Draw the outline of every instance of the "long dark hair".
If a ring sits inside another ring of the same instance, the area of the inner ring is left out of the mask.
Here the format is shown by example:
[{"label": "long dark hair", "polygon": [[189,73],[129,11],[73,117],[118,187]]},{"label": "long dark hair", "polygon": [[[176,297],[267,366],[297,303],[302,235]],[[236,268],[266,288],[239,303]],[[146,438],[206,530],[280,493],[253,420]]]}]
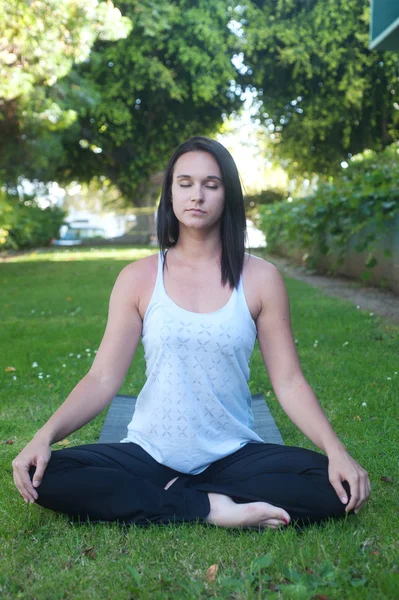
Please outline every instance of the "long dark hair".
[{"label": "long dark hair", "polygon": [[165,257],[167,249],[174,246],[177,242],[179,234],[179,222],[174,213],[171,202],[172,195],[171,190],[175,163],[182,154],[192,151],[204,151],[212,154],[218,163],[224,184],[225,198],[225,203],[220,225],[220,232],[222,248],[221,263],[221,278],[223,286],[229,281],[230,288],[237,287],[243,267],[245,252],[245,242],[247,238],[246,225],[246,219],[243,196],[239,175],[234,159],[226,148],[214,139],[202,136],[193,136],[188,140],[180,144],[174,152],[167,166],[163,181],[160,201],[157,212],[157,234],[158,242],[164,258],[163,264],[165,268]]}]

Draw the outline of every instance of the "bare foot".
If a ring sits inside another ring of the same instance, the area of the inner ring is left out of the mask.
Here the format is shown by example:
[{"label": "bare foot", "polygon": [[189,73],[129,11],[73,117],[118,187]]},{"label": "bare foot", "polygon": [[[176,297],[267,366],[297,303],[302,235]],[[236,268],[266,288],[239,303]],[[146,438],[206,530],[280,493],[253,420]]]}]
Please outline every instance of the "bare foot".
[{"label": "bare foot", "polygon": [[235,503],[230,497],[222,494],[208,493],[211,509],[205,521],[212,524],[224,527],[269,527],[275,529],[282,525],[287,525],[290,521],[290,516],[284,509],[277,507],[265,502],[252,502],[240,504]]},{"label": "bare foot", "polygon": [[168,482],[166,486],[163,488],[166,490],[179,478],[177,477]]}]

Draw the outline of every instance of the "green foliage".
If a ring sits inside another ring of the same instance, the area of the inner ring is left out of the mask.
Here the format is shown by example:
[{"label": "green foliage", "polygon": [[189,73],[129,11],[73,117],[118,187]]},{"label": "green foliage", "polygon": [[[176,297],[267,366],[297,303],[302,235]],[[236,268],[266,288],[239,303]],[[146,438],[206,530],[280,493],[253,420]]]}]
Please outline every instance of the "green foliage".
[{"label": "green foliage", "polygon": [[48,207],[43,210],[34,198],[28,198],[26,197],[22,200],[15,196],[10,195],[3,192],[0,196],[0,248],[17,250],[15,249],[31,248],[43,246],[48,246],[53,238],[58,236],[59,230],[67,213],[57,206]]},{"label": "green foliage", "polygon": [[110,2],[100,2],[94,0],[43,0],[32,2],[0,0],[0,12],[4,18],[0,34],[0,59],[3,66],[0,81],[0,97],[7,101],[20,97],[30,97],[36,85],[52,86],[58,78],[66,77],[74,63],[82,62],[88,58],[92,46],[97,38],[115,40],[129,33],[132,27],[129,19],[122,17],[119,10]]},{"label": "green foliage", "polygon": [[[222,116],[242,107],[241,90],[233,91],[230,84],[238,74],[230,59],[240,48],[239,38],[227,27],[232,17],[230,0],[205,0],[170,2],[166,0],[130,0],[115,3],[133,29],[128,36],[123,26],[117,42],[114,37],[96,34],[102,31],[103,21],[92,15],[92,3],[69,3],[65,0],[54,13],[54,20],[49,10],[37,16],[37,26],[41,32],[39,39],[47,36],[54,41],[54,57],[50,43],[36,46],[35,37],[28,35],[23,51],[34,58],[27,65],[27,73],[35,72],[38,52],[43,54],[43,72],[32,80],[30,91],[0,104],[0,162],[0,179],[8,185],[13,185],[18,176],[45,181],[58,180],[62,185],[74,180],[87,183],[94,177],[104,175],[134,204],[142,207],[149,175],[163,169],[172,151],[181,141],[194,134],[213,135],[222,122]],[[84,12],[81,22],[70,14],[74,5]],[[62,73],[51,66],[60,58],[62,64],[66,61]],[[79,50],[75,46],[87,34],[89,43]],[[19,17],[11,11],[10,21],[20,25]],[[65,45],[63,34],[70,30],[71,41]],[[21,20],[29,10],[20,5]],[[93,30],[98,40],[93,46]],[[11,47],[7,60],[13,60]],[[40,6],[52,6],[49,0]],[[60,29],[59,22],[67,24]]]},{"label": "green foliage", "polygon": [[[150,1],[129,0],[118,4],[125,15],[134,22],[132,35],[115,43],[96,42],[88,61],[76,67],[74,71],[86,85],[89,81],[101,94],[100,100],[82,111],[77,97],[75,104],[79,113],[78,118],[64,135],[65,161],[59,166],[56,176],[58,181],[73,179],[89,181],[94,175],[105,174],[135,206],[143,206],[146,186],[150,175],[164,169],[166,162],[177,145],[192,135],[213,135],[221,125],[223,113],[229,114],[243,105],[239,93],[231,90],[231,82],[238,75],[230,59],[240,47],[239,39],[229,31],[228,24],[232,17],[229,11],[230,0],[195,0],[183,0],[173,4],[168,0]],[[68,76],[64,81],[65,88],[70,87]]]},{"label": "green foliage", "polygon": [[[361,231],[367,225],[375,225],[377,233],[383,231],[399,209],[399,143],[395,143],[380,153],[368,152],[357,160],[352,162],[341,177],[320,185],[315,193],[311,196],[259,207],[259,217],[258,226],[264,231],[267,238],[268,250],[278,250],[280,245],[289,249],[299,248],[308,250],[308,253],[316,258],[318,253],[328,254],[333,246],[338,255],[338,261],[342,262],[350,238]],[[359,251],[368,250],[376,239],[376,233],[366,235],[363,242],[355,248]],[[377,263],[372,258],[366,266],[371,268]]]},{"label": "green foliage", "polygon": [[[66,103],[63,93],[56,84],[70,72],[74,64],[87,60],[95,40],[116,40],[129,34],[133,24],[110,2],[99,2],[95,0],[43,0],[31,2],[0,0],[0,12],[2,19],[0,35],[0,174],[3,182],[14,183],[18,176],[30,171],[34,178],[49,170],[50,166],[61,160],[62,144],[57,133],[70,126],[77,117],[76,106]],[[87,103],[86,96],[93,96],[91,86],[87,85],[80,99],[84,107]],[[54,87],[54,94],[49,96],[48,91]]]},{"label": "green foliage", "polygon": [[313,0],[293,1],[260,0],[246,4],[241,21],[244,31],[243,42],[244,62],[248,69],[237,78],[238,84],[254,86],[258,91],[257,99],[261,104],[255,117],[271,131],[272,149],[275,163],[282,164],[292,177],[307,177],[314,173],[329,175],[339,175],[341,161],[366,149],[379,151],[399,138],[399,111],[398,96],[399,56],[397,52],[369,51],[370,5],[364,0]]},{"label": "green foliage", "polygon": [[269,188],[258,193],[244,196],[244,201],[245,211],[247,218],[255,222],[257,220],[257,216],[259,209],[259,205],[266,205],[281,201],[286,198],[287,194],[286,192],[278,189]]}]

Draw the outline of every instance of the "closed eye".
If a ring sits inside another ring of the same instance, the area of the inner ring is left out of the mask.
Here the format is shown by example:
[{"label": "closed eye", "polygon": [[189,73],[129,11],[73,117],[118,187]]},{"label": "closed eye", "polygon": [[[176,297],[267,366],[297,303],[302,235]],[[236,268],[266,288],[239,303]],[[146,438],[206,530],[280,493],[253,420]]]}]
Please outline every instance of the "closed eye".
[{"label": "closed eye", "polygon": [[[210,189],[216,190],[217,188],[218,190],[218,186],[204,186]],[[180,187],[186,188],[192,186],[189,184],[187,185],[180,185]]]}]

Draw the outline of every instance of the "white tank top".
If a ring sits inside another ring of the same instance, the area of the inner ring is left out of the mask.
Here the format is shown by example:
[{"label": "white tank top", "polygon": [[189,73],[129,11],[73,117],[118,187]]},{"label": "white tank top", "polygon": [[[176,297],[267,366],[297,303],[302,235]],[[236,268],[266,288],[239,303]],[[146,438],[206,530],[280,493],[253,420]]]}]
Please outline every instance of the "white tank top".
[{"label": "white tank top", "polygon": [[197,313],[188,311],[175,304],[165,291],[163,280],[163,259],[161,249],[158,255],[158,271],[155,287],[143,321],[142,341],[145,353],[147,380],[137,398],[134,414],[122,443],[136,442],[158,462],[186,474],[199,474],[213,462],[235,452],[249,442],[265,442],[252,429],[254,420],[251,404],[251,394],[247,383],[250,375],[249,363],[257,334],[256,327],[249,310],[242,286],[242,277],[226,305],[217,311],[209,313]]}]

